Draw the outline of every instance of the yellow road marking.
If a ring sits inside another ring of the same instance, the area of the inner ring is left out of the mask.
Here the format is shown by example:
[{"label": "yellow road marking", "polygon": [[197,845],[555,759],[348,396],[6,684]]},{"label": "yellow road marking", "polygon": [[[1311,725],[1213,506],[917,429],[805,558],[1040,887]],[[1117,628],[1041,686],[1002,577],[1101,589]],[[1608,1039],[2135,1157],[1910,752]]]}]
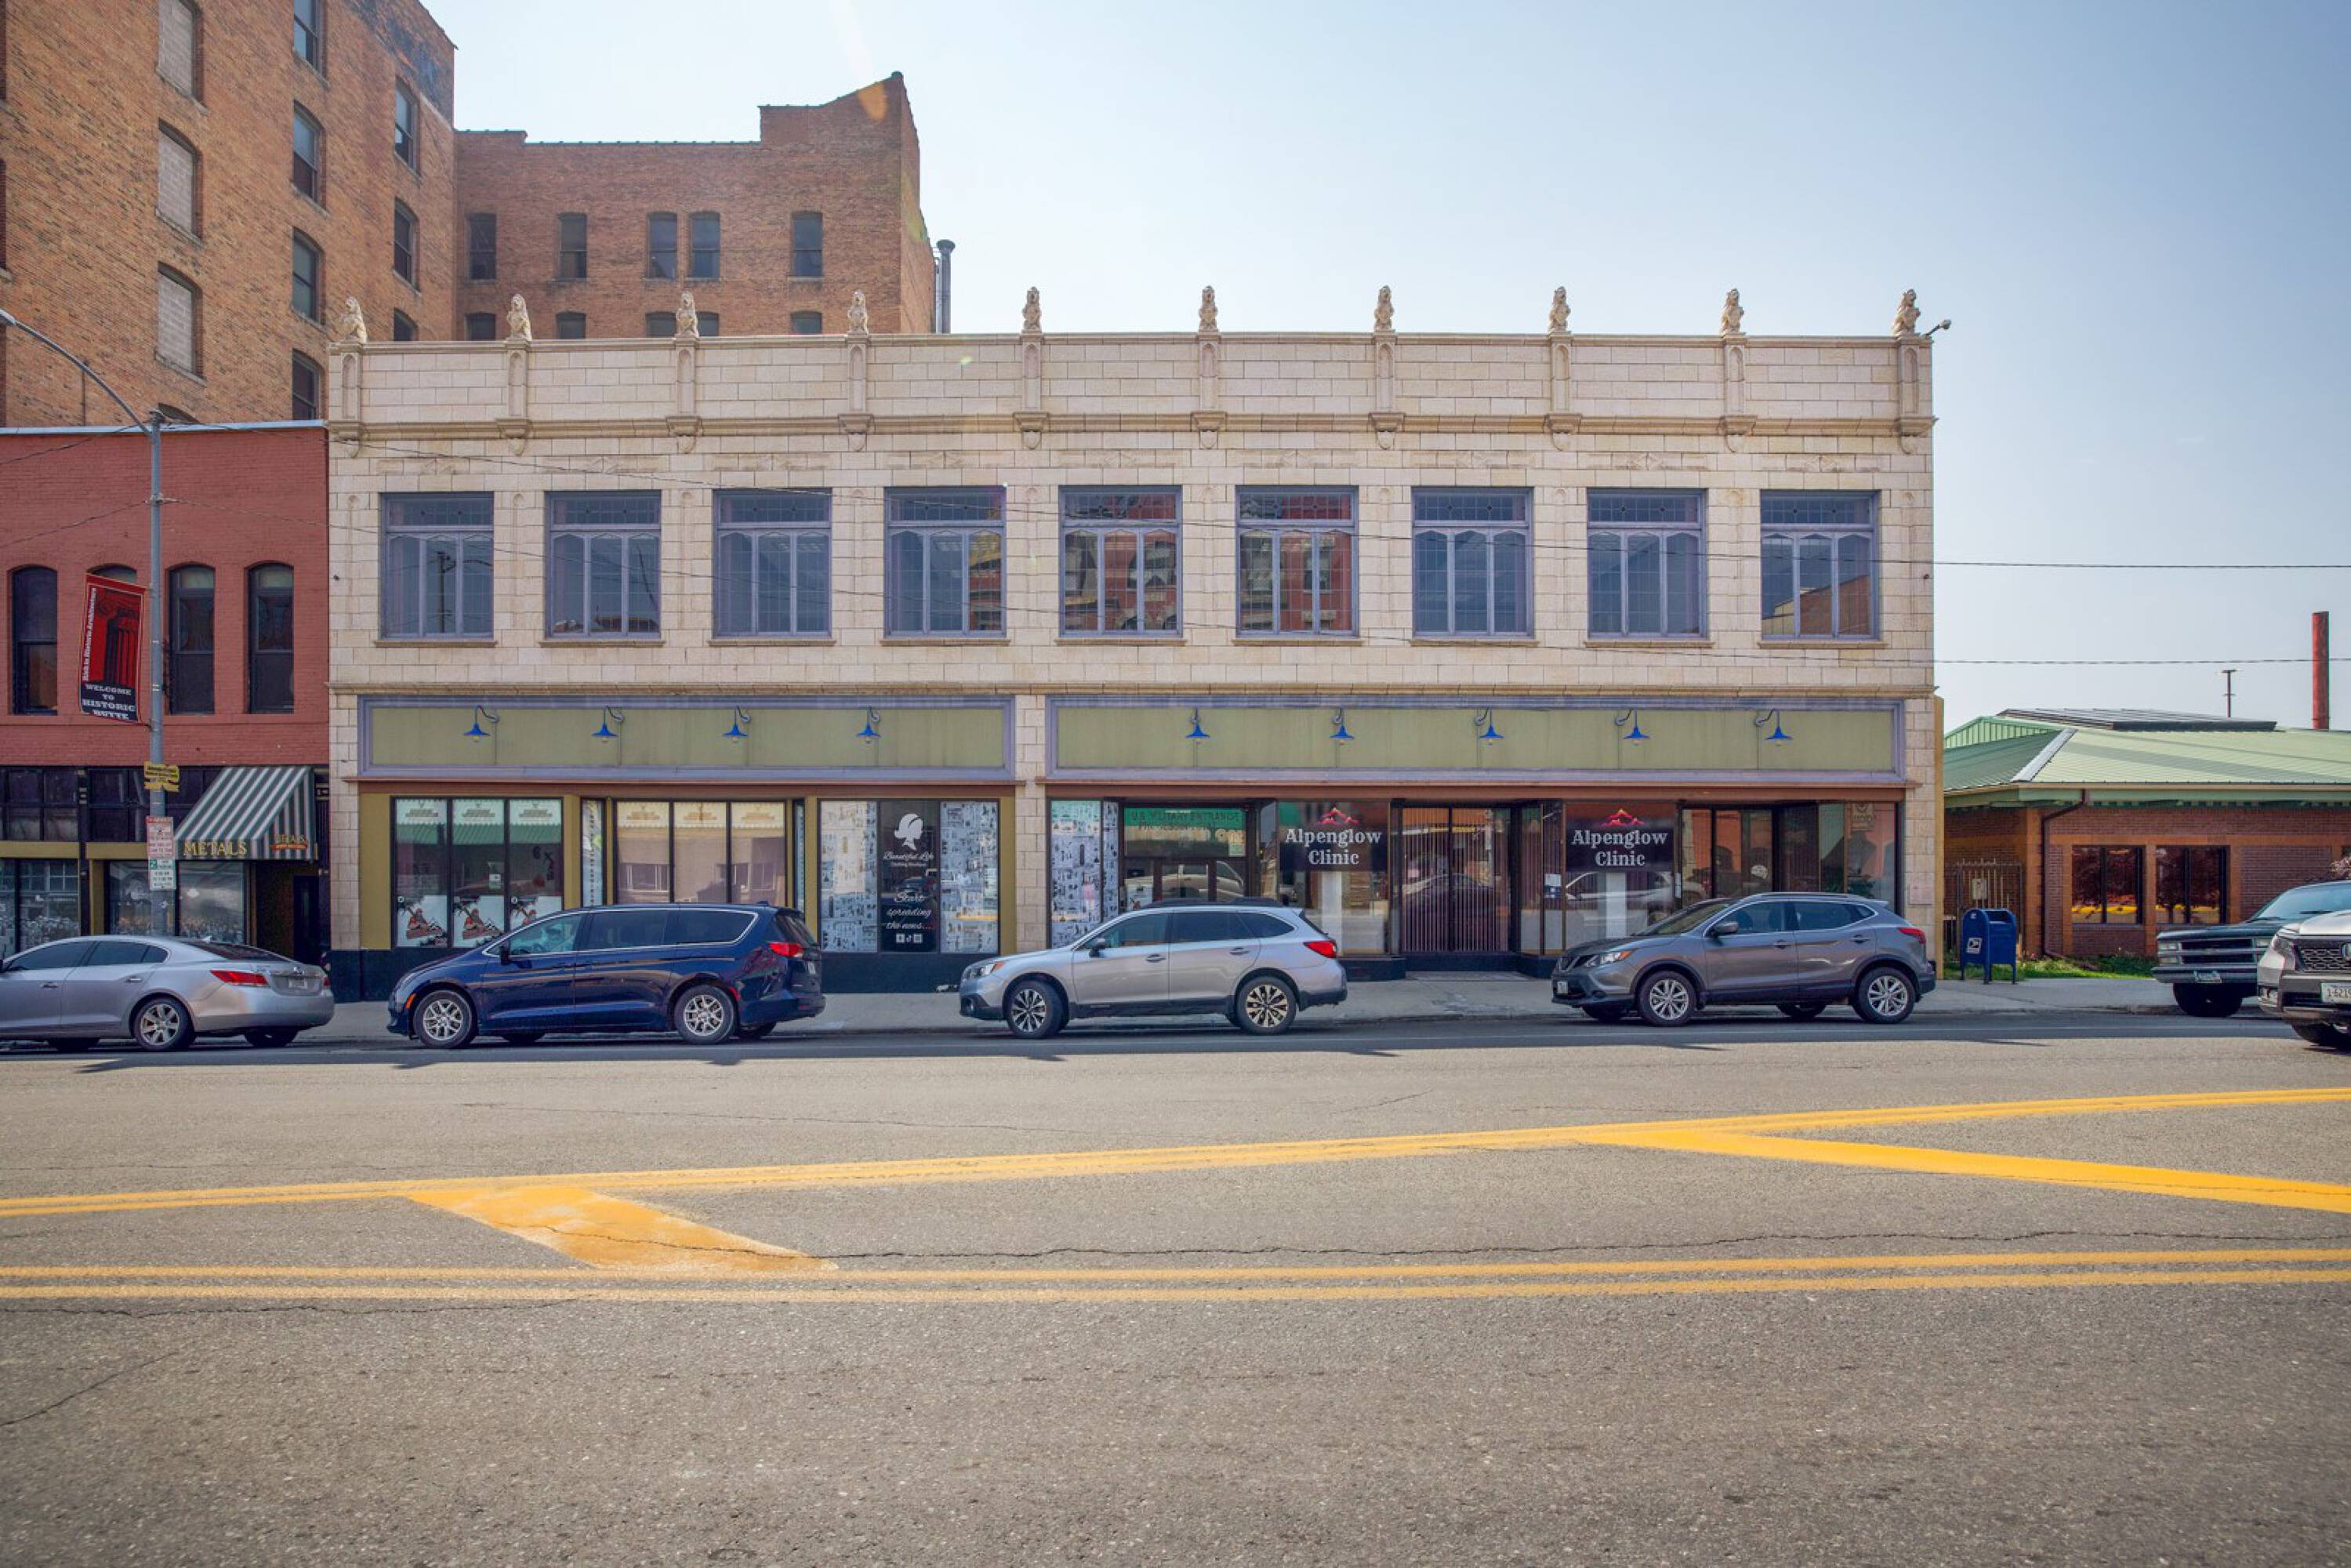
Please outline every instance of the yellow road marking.
[{"label": "yellow road marking", "polygon": [[[829,1285],[901,1284],[1237,1283],[1256,1281],[1499,1279],[1700,1273],[1740,1274],[1998,1269],[2351,1263],[2351,1248],[2266,1248],[1815,1256],[1785,1258],[1701,1258],[1447,1264],[1252,1265],[985,1269],[829,1269],[822,1277]],[[329,1281],[525,1281],[557,1283],[571,1275],[550,1267],[222,1265],[0,1265],[0,1280],[54,1281],[324,1280]],[[593,1278],[599,1285],[631,1280],[674,1280],[674,1270],[615,1265],[600,1269]]]},{"label": "yellow road marking", "polygon": [[1941,1104],[1439,1134],[734,1167],[438,1178],[86,1194],[0,1199],[0,1218],[428,1197],[434,1194],[543,1186],[633,1191],[844,1187],[1148,1174],[1618,1145],[1648,1134],[1775,1133],[2014,1117],[2344,1103],[2351,1100],[2351,1087]]},{"label": "yellow road marking", "polygon": [[1734,1131],[1630,1134],[1609,1140],[1625,1146],[1890,1170],[1923,1174],[1982,1177],[2351,1214],[2351,1186],[2270,1177],[1798,1137],[1771,1137]]},{"label": "yellow road marking", "polygon": [[625,1269],[661,1275],[715,1275],[808,1270],[830,1266],[810,1255],[725,1232],[657,1209],[573,1186],[533,1186],[517,1188],[474,1188],[416,1195],[414,1201],[486,1224],[506,1233],[545,1246],[596,1269]]},{"label": "yellow road marking", "polygon": [[578,1302],[677,1303],[757,1305],[947,1303],[1209,1302],[1220,1301],[1446,1301],[1749,1293],[1800,1293],[2229,1284],[2351,1283],[2351,1267],[2184,1269],[2119,1272],[2085,1271],[1558,1281],[1501,1281],[1405,1284],[956,1289],[897,1288],[612,1286],[597,1275],[580,1276],[598,1283],[564,1286],[339,1284],[0,1284],[0,1302],[101,1301],[444,1301],[491,1304]]}]

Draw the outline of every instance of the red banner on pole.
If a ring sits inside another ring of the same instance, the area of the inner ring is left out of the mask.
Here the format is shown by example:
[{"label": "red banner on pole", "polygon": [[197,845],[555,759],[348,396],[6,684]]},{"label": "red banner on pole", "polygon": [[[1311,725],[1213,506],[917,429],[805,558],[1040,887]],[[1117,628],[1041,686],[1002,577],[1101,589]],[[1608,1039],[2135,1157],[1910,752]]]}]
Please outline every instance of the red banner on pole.
[{"label": "red banner on pole", "polygon": [[92,574],[88,579],[80,695],[80,710],[88,716],[134,723],[139,721],[138,695],[144,593],[140,586]]}]

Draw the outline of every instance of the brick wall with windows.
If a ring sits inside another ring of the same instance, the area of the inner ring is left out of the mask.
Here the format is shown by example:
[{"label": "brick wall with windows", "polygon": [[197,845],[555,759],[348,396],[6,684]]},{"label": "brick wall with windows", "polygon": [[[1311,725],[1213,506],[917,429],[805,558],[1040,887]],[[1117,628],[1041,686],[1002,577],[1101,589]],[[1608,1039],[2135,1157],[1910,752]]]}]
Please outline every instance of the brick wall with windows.
[{"label": "brick wall with windows", "polygon": [[896,75],[824,105],[761,108],[758,141],[718,143],[533,143],[523,131],[463,131],[457,136],[456,223],[495,219],[495,267],[485,267],[492,223],[471,224],[483,242],[463,256],[447,334],[460,337],[468,313],[494,313],[502,324],[508,296],[523,294],[538,331],[549,333],[558,314],[584,317],[588,338],[637,338],[651,315],[673,312],[684,287],[733,333],[760,335],[796,331],[795,318],[844,325],[851,291],[864,290],[874,332],[927,332],[933,306],[932,253],[920,211],[919,142],[903,80]]},{"label": "brick wall with windows", "polygon": [[[346,294],[358,297],[376,334],[388,337],[394,309],[443,334],[450,317],[453,46],[417,0],[315,0],[317,68],[297,54],[297,7],[288,0],[134,0],[98,7],[66,0],[19,0],[10,7],[7,112],[0,117],[11,238],[0,304],[83,356],[140,411],[161,403],[204,421],[284,420],[291,413],[290,364],[298,351],[323,363],[328,329],[291,309],[290,235],[298,227],[322,250],[325,321],[331,322]],[[119,413],[61,360],[21,336],[0,334],[0,424],[21,427],[113,422]],[[406,167],[393,153],[394,89],[410,83],[418,115],[418,165]],[[403,202],[417,217],[417,286],[393,275],[393,202]],[[193,363],[172,363],[159,335],[185,301],[194,304]],[[310,196],[296,188],[296,105],[316,127]],[[162,279],[173,276],[193,287],[162,308]]]},{"label": "brick wall with windows", "polygon": [[[290,426],[274,430],[172,430],[163,439],[165,581],[177,568],[203,568],[212,572],[208,712],[166,704],[167,759],[186,765],[320,762],[327,753],[327,453],[323,431]],[[55,572],[53,624],[30,629],[55,638],[47,713],[10,689],[0,706],[0,758],[21,766],[135,767],[148,758],[145,626],[139,643],[141,724],[86,717],[78,706],[89,573],[120,567],[144,588],[148,573],[148,442],[140,434],[89,436],[53,433],[0,433],[0,552],[12,585],[27,568]],[[15,657],[21,636],[10,594],[0,593],[0,640]]]}]

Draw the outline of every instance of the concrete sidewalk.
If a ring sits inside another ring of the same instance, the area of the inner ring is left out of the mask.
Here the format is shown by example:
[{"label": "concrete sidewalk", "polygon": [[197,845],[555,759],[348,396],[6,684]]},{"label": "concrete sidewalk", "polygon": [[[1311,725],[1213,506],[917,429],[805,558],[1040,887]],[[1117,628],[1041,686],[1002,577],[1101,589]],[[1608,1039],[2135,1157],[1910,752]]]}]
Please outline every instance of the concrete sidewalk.
[{"label": "concrete sidewalk", "polygon": [[[1505,973],[1423,973],[1401,980],[1357,984],[1339,1008],[1309,1015],[1314,1020],[1390,1022],[1453,1019],[1529,1019],[1575,1016],[1552,1001],[1548,980]],[[1945,982],[1922,1000],[1918,1011],[1925,1017],[2072,1012],[2173,1013],[2168,988],[2146,979],[2039,979],[2018,983]],[[927,1032],[976,1035],[1002,1033],[1004,1026],[963,1019],[950,993],[834,995],[818,1019],[787,1026],[783,1033],[825,1035]],[[305,1042],[396,1041],[385,1027],[385,1005],[380,1001],[340,1005],[334,1023],[305,1035]]]}]

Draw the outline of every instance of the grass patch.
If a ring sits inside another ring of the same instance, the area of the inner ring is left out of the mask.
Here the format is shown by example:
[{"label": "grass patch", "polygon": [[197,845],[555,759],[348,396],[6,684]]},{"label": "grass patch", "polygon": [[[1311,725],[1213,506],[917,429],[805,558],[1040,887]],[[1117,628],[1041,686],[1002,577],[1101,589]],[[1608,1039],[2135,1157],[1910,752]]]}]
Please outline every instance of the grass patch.
[{"label": "grass patch", "polygon": [[[2081,959],[2055,956],[2025,957],[2021,960],[2017,971],[2021,979],[2042,978],[2101,978],[2146,977],[2151,975],[2155,960],[2133,955]],[[1959,970],[1958,955],[1947,953],[1942,973],[1956,980]],[[2008,977],[2006,966],[1998,967],[1994,975],[2002,981]],[[1970,970],[1971,981],[1977,971]]]}]

